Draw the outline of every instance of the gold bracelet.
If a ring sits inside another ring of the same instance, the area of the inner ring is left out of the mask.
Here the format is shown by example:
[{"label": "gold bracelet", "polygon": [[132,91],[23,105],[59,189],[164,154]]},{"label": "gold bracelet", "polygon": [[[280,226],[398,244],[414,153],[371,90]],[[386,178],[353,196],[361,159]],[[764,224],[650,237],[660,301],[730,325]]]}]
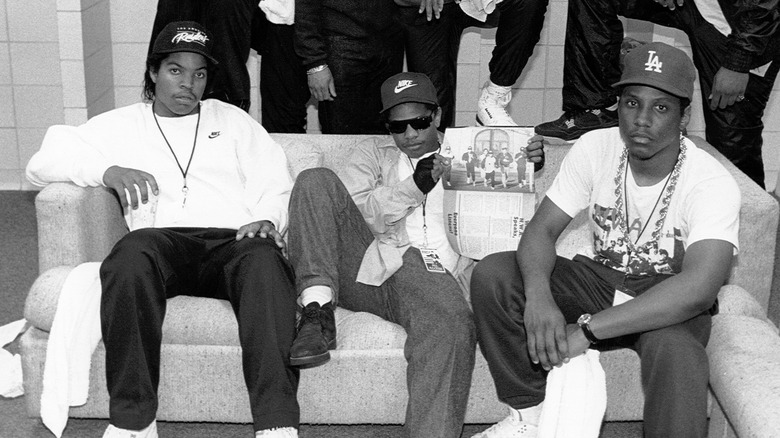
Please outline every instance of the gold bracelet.
[{"label": "gold bracelet", "polygon": [[319,72],[324,70],[328,68],[328,66],[327,64],[324,64],[317,66],[307,70],[307,75],[311,75]]}]

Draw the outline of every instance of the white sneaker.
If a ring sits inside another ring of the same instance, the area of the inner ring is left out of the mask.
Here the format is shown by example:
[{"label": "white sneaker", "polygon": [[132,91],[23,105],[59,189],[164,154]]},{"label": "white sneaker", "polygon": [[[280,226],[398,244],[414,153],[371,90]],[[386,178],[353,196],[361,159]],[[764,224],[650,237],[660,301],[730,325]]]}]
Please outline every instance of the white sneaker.
[{"label": "white sneaker", "polygon": [[158,438],[156,419],[147,427],[139,431],[135,431],[119,428],[112,425],[108,426],[104,433],[103,438]]},{"label": "white sneaker", "polygon": [[510,415],[503,420],[499,422],[482,432],[472,436],[472,438],[536,438],[538,434],[538,428],[537,426],[521,420],[519,412],[515,409],[510,408]]},{"label": "white sneaker", "polygon": [[280,428],[265,429],[256,432],[255,435],[256,438],[262,437],[263,438],[298,438],[298,432],[296,428],[290,427],[282,427]]},{"label": "white sneaker", "polygon": [[482,90],[478,102],[477,121],[484,126],[518,126],[516,122],[507,114],[506,107],[511,99],[511,87],[499,86],[494,84],[489,80]]}]

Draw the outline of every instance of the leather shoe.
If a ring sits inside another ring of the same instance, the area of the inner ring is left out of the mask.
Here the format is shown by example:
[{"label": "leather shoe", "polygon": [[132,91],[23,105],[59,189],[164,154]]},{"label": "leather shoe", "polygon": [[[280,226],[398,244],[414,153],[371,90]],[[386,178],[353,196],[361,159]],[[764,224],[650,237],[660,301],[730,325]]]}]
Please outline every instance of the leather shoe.
[{"label": "leather shoe", "polygon": [[290,365],[301,367],[314,367],[326,363],[330,358],[329,350],[336,348],[336,333],[334,305],[330,302],[321,307],[318,302],[312,302],[303,308],[298,327],[296,338],[292,345],[290,355]]}]

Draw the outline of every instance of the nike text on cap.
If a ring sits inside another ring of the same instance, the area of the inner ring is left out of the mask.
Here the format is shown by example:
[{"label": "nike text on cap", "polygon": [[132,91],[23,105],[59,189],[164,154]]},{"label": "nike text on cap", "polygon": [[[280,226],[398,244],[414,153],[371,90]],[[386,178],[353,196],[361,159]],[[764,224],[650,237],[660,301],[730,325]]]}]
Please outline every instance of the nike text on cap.
[{"label": "nike text on cap", "polygon": [[217,60],[212,56],[213,42],[211,34],[208,30],[198,23],[193,21],[179,21],[170,23],[164,27],[155,40],[152,52],[153,55],[180,52],[191,52],[201,54],[209,61],[214,64],[218,64]]},{"label": "nike text on cap", "polygon": [[383,107],[380,113],[384,112],[397,105],[410,102],[417,103],[430,104],[438,106],[437,94],[435,88],[430,80],[424,73],[404,72],[395,75],[387,79],[381,86],[381,98]]},{"label": "nike text on cap", "polygon": [[614,84],[613,87],[628,85],[647,85],[681,98],[692,99],[695,76],[694,65],[688,56],[682,51],[667,44],[658,41],[634,47],[624,58],[624,65],[620,81]]}]

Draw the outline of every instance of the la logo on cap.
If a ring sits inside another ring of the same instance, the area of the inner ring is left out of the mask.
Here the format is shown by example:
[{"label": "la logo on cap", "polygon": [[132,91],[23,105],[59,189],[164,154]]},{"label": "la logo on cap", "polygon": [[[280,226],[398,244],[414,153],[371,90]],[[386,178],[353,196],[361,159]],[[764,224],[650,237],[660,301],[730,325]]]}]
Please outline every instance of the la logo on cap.
[{"label": "la logo on cap", "polygon": [[661,69],[663,64],[659,59],[654,50],[650,50],[652,51],[648,51],[648,60],[645,64],[646,68],[644,69],[647,71],[654,71],[659,73],[663,73]]},{"label": "la logo on cap", "polygon": [[393,91],[397,94],[409,88],[418,85],[412,81],[414,80],[400,80]]}]

